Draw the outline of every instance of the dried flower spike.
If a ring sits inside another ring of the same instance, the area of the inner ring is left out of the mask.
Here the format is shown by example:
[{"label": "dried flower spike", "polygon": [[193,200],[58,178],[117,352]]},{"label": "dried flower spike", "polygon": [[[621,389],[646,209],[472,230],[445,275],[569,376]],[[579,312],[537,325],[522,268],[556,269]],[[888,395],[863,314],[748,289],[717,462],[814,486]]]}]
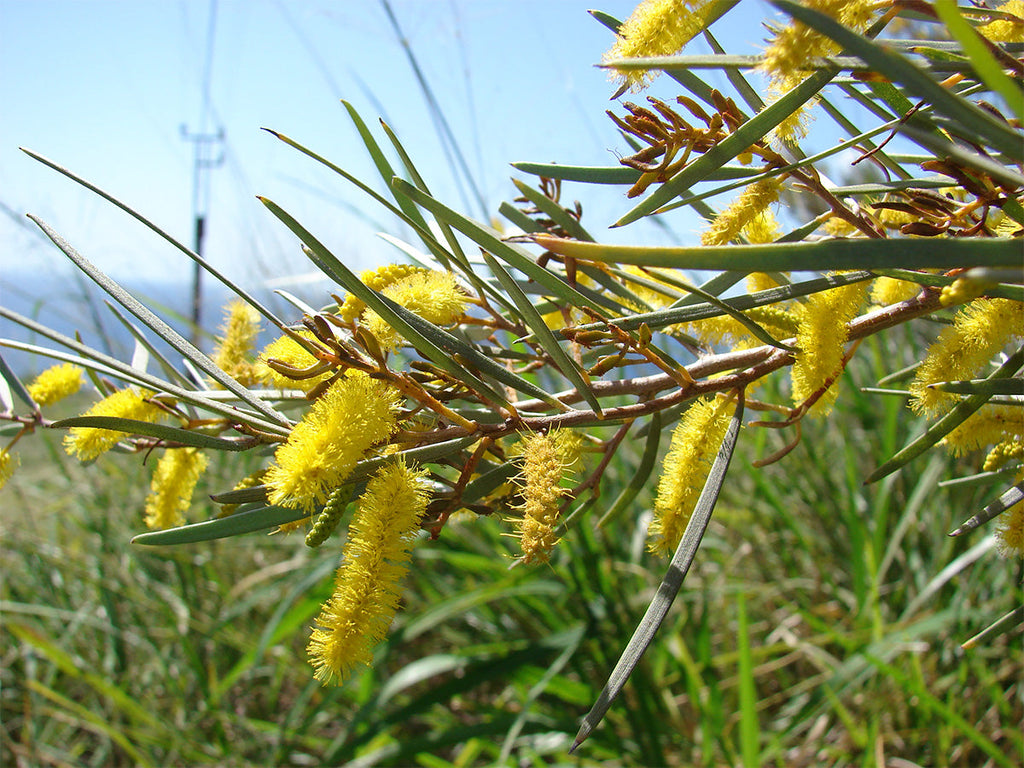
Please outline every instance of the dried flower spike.
[{"label": "dried flower spike", "polygon": [[412,543],[429,498],[423,470],[408,468],[401,460],[383,467],[368,483],[350,526],[342,564],[336,574],[335,589],[316,620],[308,647],[308,652],[318,680],[328,683],[335,679],[343,681],[357,664],[371,664],[373,646],[383,638],[396,612]]}]

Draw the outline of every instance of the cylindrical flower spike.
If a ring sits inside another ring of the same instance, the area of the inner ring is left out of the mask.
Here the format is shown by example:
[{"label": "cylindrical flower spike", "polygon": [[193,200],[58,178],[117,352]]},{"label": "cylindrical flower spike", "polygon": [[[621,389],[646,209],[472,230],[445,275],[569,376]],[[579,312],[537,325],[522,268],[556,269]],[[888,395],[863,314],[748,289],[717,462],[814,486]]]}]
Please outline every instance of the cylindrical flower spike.
[{"label": "cylindrical flower spike", "polygon": [[[298,370],[308,369],[317,363],[318,359],[290,336],[284,335],[264,347],[254,367],[254,372],[258,379],[272,386],[284,389],[296,389],[308,392],[331,376],[331,371],[306,378],[291,378],[273,369],[267,364],[267,360],[275,360]],[[300,336],[313,339],[312,333],[304,329],[297,332]]]},{"label": "cylindrical flower spike", "polygon": [[1024,557],[1024,502],[1019,502],[998,517],[995,533],[998,551],[1005,557]]},{"label": "cylindrical flower spike", "polygon": [[819,394],[817,414],[827,413],[839,392],[834,382],[842,371],[845,344],[848,338],[847,323],[855,317],[867,294],[867,284],[855,283],[850,285],[832,289],[811,295],[800,309],[800,318],[796,341],[799,351],[792,369],[793,401],[798,406]]},{"label": "cylindrical flower spike", "polygon": [[239,299],[230,302],[225,309],[225,319],[221,329],[223,335],[212,357],[217,366],[245,386],[255,385],[259,379],[251,359],[256,339],[259,333],[259,314],[251,305]]},{"label": "cylindrical flower spike", "polygon": [[1024,313],[1021,302],[1005,299],[978,299],[964,306],[957,314],[952,325],[944,330],[926,354],[910,386],[912,408],[919,413],[937,415],[950,408],[957,402],[957,396],[928,386],[941,381],[964,380],[974,378],[1012,338],[1024,338]]},{"label": "cylindrical flower spike", "polygon": [[558,522],[560,502],[567,491],[560,485],[568,470],[578,457],[580,438],[572,432],[559,430],[544,434],[532,434],[523,440],[523,467],[519,475],[523,500],[521,507],[523,514],[516,522],[521,538],[522,562],[526,564],[533,562],[547,562],[551,552],[558,540],[555,531]]},{"label": "cylindrical flower spike", "polygon": [[[711,0],[643,0],[619,29],[616,44],[602,57],[607,62],[615,59],[672,55],[678,52],[697,34],[702,30]],[[635,90],[639,90],[653,77],[654,73],[632,70],[614,74]]]},{"label": "cylindrical flower spike", "polygon": [[350,526],[342,564],[337,572],[334,593],[325,604],[316,621],[308,647],[308,652],[318,680],[327,683],[335,679],[344,680],[355,665],[371,663],[373,646],[383,638],[396,612],[412,543],[429,498],[424,470],[409,468],[400,460],[384,467],[368,482]]},{"label": "cylindrical flower spike", "polygon": [[[432,270],[420,270],[395,281],[380,290],[382,294],[424,319],[439,326],[449,325],[462,315],[466,306],[467,298],[452,273]],[[376,339],[382,348],[392,350],[398,347],[401,341],[400,335],[372,310],[364,314],[363,323]]]},{"label": "cylindrical flower spike", "polygon": [[[160,421],[166,413],[147,399],[154,393],[129,388],[116,391],[97,403],[83,415],[95,416],[118,417],[154,423]],[[112,448],[124,437],[123,433],[106,429],[87,427],[73,427],[64,439],[65,451],[83,461],[93,460]]]},{"label": "cylindrical flower spike", "polygon": [[189,447],[168,450],[160,459],[154,472],[151,487],[151,493],[147,496],[145,511],[145,522],[150,529],[165,529],[182,525],[185,521],[184,514],[189,508],[195,487],[202,473],[207,468],[208,458],[197,449]]},{"label": "cylindrical flower spike", "polygon": [[63,363],[44,370],[28,387],[29,394],[36,403],[41,406],[50,405],[75,393],[81,388],[83,381],[83,370],[79,367],[69,363]]},{"label": "cylindrical flower spike", "polygon": [[400,397],[398,392],[383,382],[358,372],[351,372],[333,383],[293,429],[287,441],[276,450],[274,463],[269,469],[264,481],[270,489],[269,503],[302,509],[311,513],[317,505],[324,504],[331,489],[337,487],[372,446],[388,438],[396,426],[396,412]]},{"label": "cylindrical flower spike", "polygon": [[[373,270],[365,270],[360,275],[360,280],[368,287],[376,291],[380,291],[401,279],[413,274],[427,272],[425,268],[407,264],[388,264]],[[349,294],[345,298],[338,312],[341,319],[347,322],[354,322],[363,312],[366,308],[365,303],[353,294]]]},{"label": "cylindrical flower spike", "polygon": [[694,402],[683,415],[673,434],[669,449],[665,457],[654,506],[654,516],[648,530],[649,549],[655,553],[670,554],[676,549],[689,521],[721,442],[729,425],[731,409],[727,398],[703,398]]},{"label": "cylindrical flower spike", "polygon": [[4,487],[13,474],[19,463],[18,457],[10,452],[8,448],[0,449],[0,490]]},{"label": "cylindrical flower spike", "polygon": [[709,246],[723,245],[731,242],[747,227],[753,225],[759,228],[754,231],[760,234],[760,226],[770,226],[759,221],[759,217],[766,213],[770,205],[778,200],[781,178],[771,177],[751,184],[726,208],[714,219],[710,228],[701,235],[702,245]]}]

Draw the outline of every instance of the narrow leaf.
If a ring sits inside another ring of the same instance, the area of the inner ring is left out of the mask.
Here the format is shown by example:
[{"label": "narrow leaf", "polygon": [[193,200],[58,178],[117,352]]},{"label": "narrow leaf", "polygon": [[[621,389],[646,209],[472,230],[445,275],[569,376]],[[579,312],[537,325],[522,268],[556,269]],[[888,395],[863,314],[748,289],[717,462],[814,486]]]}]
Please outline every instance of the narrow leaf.
[{"label": "narrow leaf", "polygon": [[146,532],[133,537],[130,543],[148,546],[164,546],[186,544],[231,537],[276,527],[309,516],[303,510],[276,506],[265,507],[219,518],[161,531]]},{"label": "narrow leaf", "polygon": [[698,270],[775,271],[809,271],[846,270],[901,267],[906,269],[951,268],[977,266],[1013,267],[1020,264],[1021,246],[1019,240],[1007,238],[830,239],[825,241],[721,246],[642,246],[601,244],[559,238],[548,235],[533,235],[532,239],[539,245],[560,255],[605,263]]},{"label": "narrow leaf", "polygon": [[884,76],[905,88],[908,92],[931,106],[932,110],[953,120],[965,134],[986,142],[992,147],[1019,162],[1024,160],[1024,145],[1020,134],[979,107],[941,85],[907,58],[865,38],[858,33],[845,27],[823,13],[788,0],[772,0],[773,4],[803,23],[835,41],[846,51],[863,59]]},{"label": "narrow leaf", "polygon": [[251,438],[227,439],[199,432],[158,424],[117,417],[93,416],[82,416],[64,419],[50,424],[50,428],[59,429],[77,427],[90,427],[122,432],[131,435],[142,435],[157,438],[161,440],[201,448],[205,448],[223,451],[243,451],[253,447],[255,443]]},{"label": "narrow leaf", "polygon": [[570,752],[576,749],[601,721],[613,701],[619,694],[657,632],[678,592],[692,563],[705,532],[722,486],[734,451],[742,421],[745,395],[740,391],[737,395],[737,405],[700,496],[664,578],[645,614],[626,647],[592,709],[584,718]]},{"label": "narrow leaf", "polygon": [[1006,491],[994,502],[988,505],[979,513],[966,521],[947,535],[955,537],[977,528],[1001,514],[1011,507],[1024,500],[1024,483],[1017,483]]}]

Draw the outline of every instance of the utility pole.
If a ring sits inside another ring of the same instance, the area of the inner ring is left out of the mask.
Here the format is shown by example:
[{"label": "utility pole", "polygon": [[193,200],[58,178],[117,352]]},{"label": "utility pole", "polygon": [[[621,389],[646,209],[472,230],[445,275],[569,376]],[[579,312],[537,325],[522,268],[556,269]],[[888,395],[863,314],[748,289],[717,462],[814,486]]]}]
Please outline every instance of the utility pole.
[{"label": "utility pole", "polygon": [[[222,144],[224,140],[224,129],[219,126],[214,130],[210,130],[211,112],[211,77],[215,35],[217,0],[211,0],[207,30],[206,51],[202,80],[202,96],[199,125],[197,132],[190,132],[185,125],[181,126],[182,139],[193,143],[192,209],[194,226],[193,235],[193,250],[197,255],[202,256],[208,206],[210,183],[208,171],[221,165],[225,159]],[[191,301],[192,343],[198,346],[202,316],[202,269],[199,263],[194,263]]]}]

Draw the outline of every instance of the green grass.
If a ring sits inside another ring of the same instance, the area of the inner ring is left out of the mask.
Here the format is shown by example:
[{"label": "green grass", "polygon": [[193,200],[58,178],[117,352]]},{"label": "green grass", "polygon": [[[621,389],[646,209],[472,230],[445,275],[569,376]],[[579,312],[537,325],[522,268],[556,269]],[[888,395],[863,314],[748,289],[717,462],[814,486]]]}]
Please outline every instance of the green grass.
[{"label": "green grass", "polygon": [[[57,433],[18,443],[22,466],[3,493],[2,764],[35,765],[610,765],[878,765],[897,757],[922,765],[1018,765],[1023,747],[1024,677],[1018,632],[964,653],[958,645],[1021,601],[1021,565],[975,549],[986,531],[951,540],[945,534],[992,498],[974,487],[937,487],[937,480],[969,471],[937,453],[870,487],[861,479],[921,428],[900,399],[857,392],[899,365],[889,350],[914,346],[891,334],[861,351],[832,419],[805,420],[803,439],[790,456],[762,470],[749,463],[776,450],[789,435],[747,428],[703,548],[665,625],[606,720],[571,758],[565,751],[661,579],[665,563],[644,551],[646,490],[632,508],[598,531],[586,522],[568,533],[550,567],[508,569],[513,547],[501,514],[453,521],[439,540],[416,547],[403,611],[372,668],[336,688],[313,682],[304,649],[310,624],[329,591],[340,550],[338,537],[312,552],[299,537],[254,535],[181,548],[131,548],[127,540],[140,529],[148,472],[134,456],[109,456],[87,469],[62,456]],[[255,457],[230,456],[213,464],[201,492],[223,491],[248,471]],[[612,464],[601,504],[610,504],[640,461],[643,445],[627,445]],[[962,566],[935,580],[957,558]],[[196,517],[211,510],[197,502]]]}]

